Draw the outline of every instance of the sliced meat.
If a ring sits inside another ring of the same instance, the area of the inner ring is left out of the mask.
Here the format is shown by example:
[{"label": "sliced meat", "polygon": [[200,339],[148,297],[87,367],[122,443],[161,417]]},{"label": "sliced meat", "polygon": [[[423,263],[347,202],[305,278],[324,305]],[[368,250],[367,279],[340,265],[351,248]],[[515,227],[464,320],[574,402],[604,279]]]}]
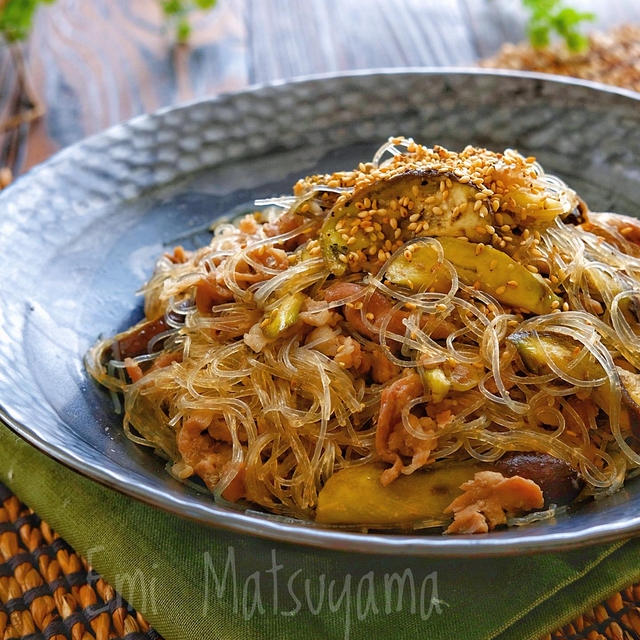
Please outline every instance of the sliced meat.
[{"label": "sliced meat", "polygon": [[335,362],[345,369],[353,369],[358,375],[365,375],[371,367],[371,359],[369,353],[355,340],[351,337],[337,333],[328,326],[324,325],[313,329],[308,335],[306,340],[307,344],[316,343],[314,348],[328,357],[333,358]]},{"label": "sliced meat", "polygon": [[[264,223],[263,230],[268,237],[275,237],[289,232],[303,225],[305,220],[302,216],[294,212],[289,211],[281,215],[272,222]],[[306,241],[310,236],[308,232],[302,233],[287,241],[283,245],[285,249],[289,251],[295,249]]]},{"label": "sliced meat", "polygon": [[[196,289],[195,301],[198,311],[203,314],[211,313],[213,307],[230,301],[234,299],[234,294],[227,286],[219,269],[224,260],[214,270],[204,277],[195,285]],[[266,268],[284,271],[289,265],[288,256],[284,250],[273,247],[261,246],[249,252],[249,256],[257,265],[261,265]],[[252,284],[270,279],[273,275],[265,271],[258,266],[254,267],[243,260],[239,260],[235,266],[235,280],[240,289],[246,289]]]},{"label": "sliced meat", "polygon": [[181,351],[175,352],[165,353],[157,357],[153,362],[150,368],[150,372],[158,369],[163,368],[175,362],[182,362],[182,357],[183,355]]},{"label": "sliced meat", "polygon": [[214,273],[208,277],[201,279],[196,285],[195,303],[199,312],[203,314],[209,314],[214,306],[233,300],[233,294],[230,290],[218,283]]},{"label": "sliced meat", "polygon": [[424,388],[420,376],[416,373],[410,373],[387,386],[381,393],[380,409],[377,422],[375,443],[377,452],[381,459],[388,462],[395,462],[398,455],[389,449],[389,436],[394,426],[401,421],[401,415],[402,409],[406,404],[424,393]]},{"label": "sliced meat", "polygon": [[167,253],[164,255],[174,264],[182,264],[188,261],[192,253],[185,251],[181,245],[176,246],[171,254]]},{"label": "sliced meat", "polygon": [[[372,331],[363,323],[362,316],[371,312],[374,316],[370,323],[374,328],[380,328],[388,313],[392,314],[387,326],[388,330],[399,335],[404,335],[406,330],[404,322],[409,316],[409,312],[398,310],[393,311],[393,303],[384,295],[376,291],[371,296],[365,307],[361,310],[357,305],[364,300],[357,300],[343,307],[343,315],[353,328],[363,335],[377,342],[379,337],[378,331]],[[453,323],[435,314],[423,314],[421,322],[422,329],[434,339],[446,339],[456,328]],[[366,293],[366,287],[356,283],[349,283],[339,282],[333,284],[324,291],[325,300],[330,302],[362,292],[362,299]]]},{"label": "sliced meat", "polygon": [[299,314],[299,318],[307,325],[315,327],[335,326],[341,318],[341,315],[332,310],[326,308],[325,302],[321,301],[316,301],[306,296],[303,308]]},{"label": "sliced meat", "polygon": [[360,344],[352,338],[339,336],[340,344],[337,349],[334,359],[339,365],[346,369],[353,368],[359,370],[363,364],[363,351]]},{"label": "sliced meat", "polygon": [[399,367],[388,359],[384,352],[379,348],[374,348],[371,352],[371,364],[372,362],[371,374],[374,381],[379,384],[383,384],[398,376],[400,372],[400,367]]},{"label": "sliced meat", "polygon": [[[405,332],[404,320],[410,315],[406,312],[393,311],[393,305],[390,300],[376,290],[371,296],[363,308],[356,308],[357,303],[365,301],[359,299],[343,307],[343,311],[345,318],[351,327],[363,335],[377,342],[379,335],[377,330],[372,331],[364,324],[362,316],[371,313],[374,318],[369,322],[375,329],[379,329],[388,314],[392,314],[387,327],[389,331],[403,336]],[[363,300],[368,290],[365,286],[354,283],[346,283],[340,282],[332,285],[324,291],[325,300],[332,302],[361,292]]]},{"label": "sliced meat", "polygon": [[463,483],[460,488],[465,492],[458,497],[445,509],[445,513],[453,513],[454,519],[445,533],[485,533],[499,525],[506,524],[507,517],[525,513],[535,509],[542,509],[544,502],[543,492],[534,481],[517,476],[506,478],[499,472],[483,471],[475,474],[474,479]]},{"label": "sliced meat", "polygon": [[[431,452],[437,443],[436,422],[427,417],[421,418],[411,415],[412,427],[417,431],[423,431],[425,438],[418,438],[407,432],[402,421],[402,409],[407,403],[423,394],[424,390],[420,376],[415,373],[410,373],[387,386],[381,393],[381,403],[376,428],[376,451],[383,461],[392,463],[392,467],[383,471],[380,480],[383,485],[388,485],[402,473],[409,474],[428,463]],[[410,459],[409,464],[405,465],[402,458]]]},{"label": "sliced meat", "polygon": [[[428,464],[430,460],[431,453],[437,446],[438,441],[437,428],[437,423],[429,417],[418,418],[414,415],[409,415],[408,419],[413,429],[424,436],[419,438],[408,432],[401,421],[396,423],[389,435],[388,442],[388,448],[396,454],[395,463],[380,474],[380,482],[383,486],[387,486],[402,474],[408,475]],[[410,459],[409,464],[404,464],[403,459]]]},{"label": "sliced meat", "polygon": [[268,237],[275,237],[289,232],[301,226],[305,221],[303,217],[294,212],[288,211],[277,217],[273,222],[268,222],[263,225],[263,230]]},{"label": "sliced meat", "polygon": [[604,213],[588,212],[586,221],[580,227],[603,238],[607,242],[625,253],[638,257],[640,256],[640,222],[636,219],[629,216],[611,213]]},{"label": "sliced meat", "polygon": [[[231,444],[214,438],[210,432],[211,427],[216,435],[220,436],[220,423],[211,420],[209,412],[197,412],[183,420],[182,426],[177,435],[177,443],[178,449],[184,460],[205,483],[210,490],[214,490],[223,474],[228,470],[231,460],[233,449]],[[236,476],[228,488],[229,496],[225,490],[225,497],[238,499],[244,495],[243,473],[238,468]],[[239,474],[241,479],[236,480]]]}]

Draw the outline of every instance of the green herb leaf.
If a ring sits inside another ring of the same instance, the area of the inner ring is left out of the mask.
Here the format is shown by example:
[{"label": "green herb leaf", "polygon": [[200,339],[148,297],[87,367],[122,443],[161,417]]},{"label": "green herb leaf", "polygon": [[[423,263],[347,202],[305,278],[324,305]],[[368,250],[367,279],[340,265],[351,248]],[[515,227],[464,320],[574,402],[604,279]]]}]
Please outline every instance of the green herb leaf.
[{"label": "green herb leaf", "polygon": [[5,40],[10,43],[23,40],[27,38],[31,30],[35,13],[41,3],[51,4],[54,0],[6,0],[4,3],[0,2],[0,33]]},{"label": "green herb leaf", "polygon": [[568,49],[573,52],[583,51],[588,45],[588,39],[580,31],[581,24],[588,21],[593,21],[595,17],[594,13],[582,12],[563,4],[562,0],[522,0],[523,5],[529,12],[529,18],[527,26],[527,34],[532,45],[536,48],[543,48],[549,45],[552,33],[556,34],[563,39]]},{"label": "green herb leaf", "polygon": [[535,48],[543,48],[549,45],[550,39],[550,31],[548,26],[541,25],[531,25],[528,29],[528,34],[530,41]]},{"label": "green herb leaf", "polygon": [[186,17],[179,20],[176,26],[176,38],[179,43],[183,44],[187,42],[189,37],[191,33],[191,26],[188,21]]},{"label": "green herb leaf", "polygon": [[207,10],[213,8],[217,0],[160,0],[161,6],[166,18],[173,25],[176,41],[182,45],[187,42],[192,31],[190,20],[190,14],[196,10]]},{"label": "green herb leaf", "polygon": [[178,15],[182,12],[183,8],[183,3],[179,0],[163,0],[162,5],[163,10],[165,15],[170,16]]},{"label": "green herb leaf", "polygon": [[579,52],[583,51],[587,48],[589,43],[588,38],[584,35],[580,33],[575,32],[567,33],[566,40],[567,46],[570,51],[575,52]]}]

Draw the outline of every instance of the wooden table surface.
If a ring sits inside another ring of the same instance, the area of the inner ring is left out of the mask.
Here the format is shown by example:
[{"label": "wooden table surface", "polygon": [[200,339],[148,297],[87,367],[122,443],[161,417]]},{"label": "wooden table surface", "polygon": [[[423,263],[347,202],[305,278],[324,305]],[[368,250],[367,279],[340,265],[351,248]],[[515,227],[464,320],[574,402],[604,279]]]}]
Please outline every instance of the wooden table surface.
[{"label": "wooden table surface", "polygon": [[[175,47],[165,27],[158,0],[59,0],[40,10],[26,51],[29,79],[46,108],[46,115],[35,123],[0,137],[0,167],[9,164],[17,175],[75,141],[135,115],[168,105],[240,89],[252,84],[310,74],[355,69],[407,66],[471,66],[496,52],[505,41],[518,42],[524,38],[524,17],[519,0],[219,0],[215,10],[195,16],[190,47]],[[640,22],[640,0],[571,0],[572,5],[596,12],[598,19],[592,28],[604,29],[627,22]],[[0,121],[11,108],[15,75],[7,48],[0,48]]]},{"label": "wooden table surface", "polygon": [[[158,0],[59,0],[39,10],[27,51],[27,67],[32,84],[48,110],[43,118],[0,141],[0,166],[10,163],[15,173],[22,172],[63,147],[122,120],[163,106],[243,88],[247,85],[308,74],[375,67],[469,65],[496,52],[504,41],[518,42],[524,38],[524,17],[519,0],[219,0],[215,10],[195,15],[190,47],[175,47],[165,27]],[[639,0],[572,0],[572,4],[597,13],[596,28],[605,28],[628,21],[640,22]],[[0,116],[9,109],[14,75],[6,48],[0,51]]]}]

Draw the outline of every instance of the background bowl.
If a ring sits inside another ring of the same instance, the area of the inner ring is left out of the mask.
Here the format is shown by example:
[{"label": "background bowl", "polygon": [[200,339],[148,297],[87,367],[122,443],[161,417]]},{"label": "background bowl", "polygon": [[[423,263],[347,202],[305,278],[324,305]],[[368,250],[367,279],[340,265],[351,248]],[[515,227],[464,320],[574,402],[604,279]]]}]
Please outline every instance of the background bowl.
[{"label": "background bowl", "polygon": [[390,135],[407,135],[426,145],[440,144],[457,150],[470,143],[500,150],[510,146],[538,158],[548,172],[561,176],[595,209],[636,215],[640,194],[640,95],[584,82],[527,74],[438,69],[390,71],[312,78],[290,83],[266,86],[140,117],[66,149],[25,176],[0,195],[0,254],[4,263],[0,285],[0,405],[3,419],[27,440],[70,467],[98,481],[147,502],[204,523],[281,540],[344,550],[414,555],[492,555],[552,550],[615,539],[640,531],[640,479],[610,498],[583,506],[552,521],[475,536],[446,537],[437,532],[411,535],[354,533],[255,512],[226,509],[212,503],[211,498],[173,480],[164,470],[164,461],[126,439],[108,396],[88,378],[81,360],[99,334],[112,335],[142,317],[141,300],[134,295],[162,251],[178,242],[188,247],[208,242],[207,225],[217,216],[250,208],[253,199],[287,193],[297,178],[312,172],[348,169],[366,158]]}]

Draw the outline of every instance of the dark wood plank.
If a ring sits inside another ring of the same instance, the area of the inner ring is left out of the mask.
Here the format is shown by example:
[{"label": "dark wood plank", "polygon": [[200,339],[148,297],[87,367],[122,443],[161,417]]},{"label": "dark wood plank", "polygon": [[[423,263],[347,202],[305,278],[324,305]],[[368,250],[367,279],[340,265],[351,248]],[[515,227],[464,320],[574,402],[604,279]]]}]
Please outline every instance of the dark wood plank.
[{"label": "dark wood plank", "polygon": [[[523,39],[526,16],[518,0],[219,0],[215,10],[196,16],[190,48],[173,48],[156,0],[59,0],[39,12],[28,49],[30,76],[48,110],[45,117],[30,128],[27,142],[17,147],[20,131],[0,141],[0,165],[9,148],[19,149],[11,158],[18,170],[25,170],[60,148],[119,121],[165,105],[241,88],[248,84],[317,73],[377,67],[447,65],[470,65],[495,53],[504,42]],[[571,0],[573,4],[599,15],[592,28],[604,29],[628,21],[640,21],[640,3],[636,0]],[[6,51],[0,50],[0,117],[10,109],[10,86],[13,78]]]},{"label": "dark wood plank", "polygon": [[248,0],[249,39],[252,81],[262,81],[341,69],[353,69],[378,67],[470,64],[477,56],[457,0],[448,0],[438,3],[418,0],[355,2],[351,0],[310,0],[305,3],[293,0],[279,0],[276,4],[278,11],[273,11],[274,4],[263,0]]},{"label": "dark wood plank", "polygon": [[[513,9],[496,0],[492,2],[479,2],[475,0],[459,0],[464,16],[464,20],[471,32],[476,53],[479,58],[484,58],[495,54],[503,43],[509,41],[516,42],[524,38],[524,16],[517,14],[517,18],[511,13]],[[504,11],[510,12],[509,16],[505,17]]]},{"label": "dark wood plank", "polygon": [[246,11],[250,68],[249,77],[252,84],[283,78],[333,71],[344,67],[336,54],[335,14],[331,1],[311,0],[303,3],[292,0],[278,0],[274,2],[262,0],[247,0]]},{"label": "dark wood plank", "polygon": [[397,31],[399,40],[405,50],[408,64],[412,66],[456,66],[473,64],[477,57],[471,33],[459,3],[455,0],[444,0],[431,7],[427,7],[421,0],[410,0],[399,5],[392,3],[384,3],[385,12],[390,27]]}]

